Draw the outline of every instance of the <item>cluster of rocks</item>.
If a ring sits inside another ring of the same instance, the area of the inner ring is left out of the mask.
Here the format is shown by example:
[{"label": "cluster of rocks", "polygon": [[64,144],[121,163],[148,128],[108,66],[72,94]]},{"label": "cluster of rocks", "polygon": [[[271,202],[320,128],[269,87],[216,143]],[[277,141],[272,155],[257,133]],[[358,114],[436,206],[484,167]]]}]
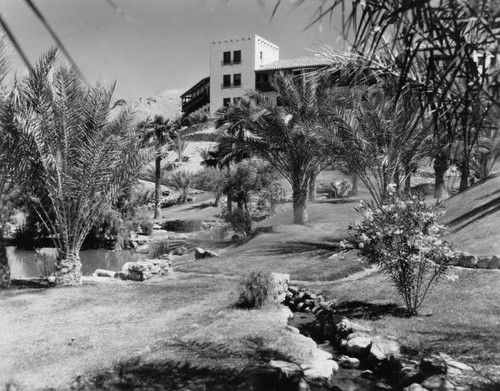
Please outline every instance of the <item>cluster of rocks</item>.
[{"label": "cluster of rocks", "polygon": [[329,308],[337,302],[333,300],[326,302],[323,297],[305,289],[306,288],[299,288],[295,286],[288,286],[286,294],[281,296],[282,300],[281,303],[285,305],[295,312],[311,312],[319,316],[326,308]]},{"label": "cluster of rocks", "polygon": [[116,272],[99,269],[94,272],[93,275],[99,277],[106,277],[115,278],[123,280],[142,281],[157,277],[169,275],[173,274],[173,270],[171,261],[167,255],[164,259],[145,259],[135,262],[128,262],[124,264],[121,271]]},{"label": "cluster of rocks", "polygon": [[466,252],[458,252],[455,258],[453,265],[467,268],[490,269],[500,269],[500,258],[496,256],[479,256],[470,254]]},{"label": "cluster of rocks", "polygon": [[392,338],[385,338],[371,334],[372,330],[354,322],[338,314],[333,310],[330,302],[319,305],[320,309],[316,314],[323,337],[329,339],[324,345],[333,345],[341,354],[337,359],[339,366],[343,368],[363,370],[360,376],[373,382],[377,389],[391,389],[395,387],[406,391],[463,390],[468,390],[467,386],[461,386],[468,373],[474,369],[466,364],[462,363],[443,353],[439,353],[424,357],[419,361],[411,360],[402,354],[399,344]]}]

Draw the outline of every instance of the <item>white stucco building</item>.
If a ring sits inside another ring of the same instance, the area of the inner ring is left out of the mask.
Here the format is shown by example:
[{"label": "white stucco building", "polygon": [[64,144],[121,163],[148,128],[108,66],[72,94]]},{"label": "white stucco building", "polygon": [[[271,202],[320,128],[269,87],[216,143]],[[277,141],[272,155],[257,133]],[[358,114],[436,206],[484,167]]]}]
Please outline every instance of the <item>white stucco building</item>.
[{"label": "white stucco building", "polygon": [[270,83],[276,71],[292,72],[296,74],[327,65],[329,61],[309,57],[287,60],[280,60],[278,46],[259,36],[258,35],[240,37],[215,40],[210,41],[210,76],[201,80],[182,95],[182,111],[186,114],[198,112],[212,116],[220,107],[236,102],[244,96],[247,90],[256,89],[265,94],[266,98],[276,99],[276,94],[272,88]]}]

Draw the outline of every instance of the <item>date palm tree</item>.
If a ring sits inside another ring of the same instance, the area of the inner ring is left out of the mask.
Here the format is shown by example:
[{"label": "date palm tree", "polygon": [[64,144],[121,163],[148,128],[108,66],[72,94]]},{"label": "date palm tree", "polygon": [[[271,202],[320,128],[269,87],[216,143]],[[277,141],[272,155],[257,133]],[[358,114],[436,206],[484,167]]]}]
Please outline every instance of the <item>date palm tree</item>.
[{"label": "date palm tree", "polygon": [[172,121],[169,120],[160,115],[155,115],[152,120],[149,118],[140,122],[139,127],[142,131],[144,140],[147,144],[153,144],[155,148],[155,196],[154,219],[161,218],[161,206],[162,190],[161,185],[162,173],[161,164],[167,148],[172,147],[173,127]]},{"label": "date palm tree", "polygon": [[293,197],[294,223],[305,225],[308,221],[306,206],[309,185],[330,159],[324,144],[315,138],[309,137],[309,133],[318,128],[333,128],[333,118],[328,101],[328,91],[309,78],[299,83],[291,77],[281,74],[276,76],[274,87],[282,102],[281,108],[265,101],[263,97],[257,93],[251,93],[237,104],[222,108],[216,114],[217,118],[216,127],[224,126],[226,130],[221,142],[227,152],[222,161],[232,159],[245,153],[265,160],[277,169],[288,181],[292,187]]},{"label": "date palm tree", "polygon": [[113,88],[87,86],[81,79],[75,69],[56,64],[57,53],[54,49],[41,58],[36,68],[16,85],[16,122],[21,142],[19,151],[30,164],[27,168],[32,177],[26,176],[24,186],[38,215],[50,233],[58,253],[56,279],[57,285],[75,285],[81,282],[81,264],[79,254],[83,241],[102,211],[108,210],[116,199],[128,189],[151,154],[150,149],[141,149],[142,141],[130,109],[120,107],[111,112]]}]

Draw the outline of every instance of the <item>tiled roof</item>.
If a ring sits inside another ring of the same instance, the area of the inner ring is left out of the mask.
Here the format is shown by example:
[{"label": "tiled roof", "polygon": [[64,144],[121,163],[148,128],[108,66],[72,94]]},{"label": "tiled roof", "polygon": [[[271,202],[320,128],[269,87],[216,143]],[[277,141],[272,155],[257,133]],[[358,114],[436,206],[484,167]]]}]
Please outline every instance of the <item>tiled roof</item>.
[{"label": "tiled roof", "polygon": [[331,64],[331,61],[326,59],[321,59],[313,57],[300,57],[302,58],[287,59],[275,61],[271,63],[259,66],[261,67],[255,70],[258,71],[277,70],[286,69],[304,68],[315,67],[326,66]]}]

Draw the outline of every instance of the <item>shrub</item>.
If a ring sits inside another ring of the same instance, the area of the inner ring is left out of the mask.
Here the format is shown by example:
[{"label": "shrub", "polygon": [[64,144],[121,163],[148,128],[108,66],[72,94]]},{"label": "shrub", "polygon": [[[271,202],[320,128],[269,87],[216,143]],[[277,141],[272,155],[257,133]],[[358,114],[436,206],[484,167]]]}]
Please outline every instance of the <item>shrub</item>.
[{"label": "shrub", "polygon": [[157,259],[161,256],[165,254],[168,254],[170,250],[169,242],[166,240],[161,240],[163,241],[159,241],[151,242],[150,247],[149,254],[153,259]]},{"label": "shrub", "polygon": [[222,217],[224,221],[228,222],[236,233],[240,233],[246,235],[250,235],[253,231],[253,222],[251,217],[247,210],[238,208],[230,212],[226,209],[222,212]]},{"label": "shrub", "polygon": [[268,298],[268,293],[270,280],[269,275],[262,272],[263,271],[254,272],[249,273],[249,275],[245,276],[241,283],[239,297],[236,305],[240,308],[261,308]]},{"label": "shrub", "polygon": [[390,185],[387,197],[380,208],[373,204],[361,202],[357,209],[364,217],[361,223],[350,227],[350,242],[359,249],[361,256],[369,263],[378,266],[394,284],[399,294],[403,297],[409,315],[416,315],[432,284],[438,280],[446,270],[449,263],[453,257],[453,253],[448,244],[440,239],[446,227],[437,223],[438,213],[431,207],[427,207],[424,201],[414,196],[406,200],[399,198],[395,193],[395,185]]}]

